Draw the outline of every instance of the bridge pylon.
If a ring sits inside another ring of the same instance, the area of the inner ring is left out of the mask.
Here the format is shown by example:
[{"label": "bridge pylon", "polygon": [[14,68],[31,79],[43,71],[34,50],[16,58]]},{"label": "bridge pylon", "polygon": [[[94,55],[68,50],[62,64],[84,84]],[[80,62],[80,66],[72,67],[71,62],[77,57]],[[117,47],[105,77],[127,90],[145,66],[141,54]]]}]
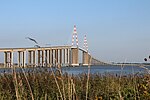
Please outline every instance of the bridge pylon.
[{"label": "bridge pylon", "polygon": [[[72,47],[75,46],[73,47],[78,47],[78,39],[76,26],[75,24],[74,26],[72,38]],[[76,43],[76,44],[75,45],[75,43]]]},{"label": "bridge pylon", "polygon": [[88,52],[88,45],[86,35],[84,37],[84,42],[83,49]]}]

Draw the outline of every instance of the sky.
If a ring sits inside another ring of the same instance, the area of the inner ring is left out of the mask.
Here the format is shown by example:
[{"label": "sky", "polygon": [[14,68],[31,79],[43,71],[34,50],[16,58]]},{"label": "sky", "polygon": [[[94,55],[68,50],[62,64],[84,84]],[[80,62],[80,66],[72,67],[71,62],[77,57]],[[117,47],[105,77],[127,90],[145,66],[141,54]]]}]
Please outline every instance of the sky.
[{"label": "sky", "polygon": [[78,34],[79,42],[80,47],[82,47],[84,42],[84,36],[86,33],[88,43],[89,51],[92,56],[102,61],[107,62],[144,62],[144,57],[148,57],[150,54],[150,0],[1,0],[0,3],[0,48],[19,47],[32,47],[36,44],[24,38],[27,37],[31,37],[37,40],[40,45],[43,46],[69,45],[71,45],[72,34],[73,30],[73,26],[76,25]]}]

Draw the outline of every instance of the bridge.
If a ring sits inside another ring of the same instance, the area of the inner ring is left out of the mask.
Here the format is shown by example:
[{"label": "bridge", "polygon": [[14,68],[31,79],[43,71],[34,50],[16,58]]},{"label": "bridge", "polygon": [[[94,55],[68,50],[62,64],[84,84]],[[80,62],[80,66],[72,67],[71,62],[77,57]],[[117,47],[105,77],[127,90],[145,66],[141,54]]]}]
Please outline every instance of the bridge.
[{"label": "bridge", "polygon": [[[85,34],[84,41],[84,46],[83,48],[79,48],[78,43],[78,39],[77,35],[76,26],[74,25],[72,40],[72,44],[71,46],[67,45],[63,46],[59,46],[43,47],[38,46],[29,48],[0,48],[0,53],[3,53],[4,62],[0,62],[0,67],[5,67],[3,68],[15,66],[20,67],[32,67],[43,66],[49,67],[54,66],[52,67],[59,66],[80,66],[97,65],[104,65],[107,63],[104,63],[92,57],[88,51],[87,40],[86,41],[86,36]],[[37,41],[29,37],[26,37],[30,40],[38,44]],[[76,41],[76,45],[75,43]]]},{"label": "bridge", "polygon": [[[86,51],[82,49],[77,47],[67,46],[54,46],[52,47],[41,47],[23,48],[0,48],[0,53],[4,53],[4,62],[1,62],[1,68],[3,64],[4,69],[5,68],[10,67],[14,65],[18,66],[19,67],[29,67],[46,66],[48,67],[53,66],[59,66],[57,65],[64,66],[80,66],[80,65],[84,66],[93,65],[97,65],[97,64],[101,65],[106,64],[95,59]],[[82,54],[82,62],[79,63],[79,52],[83,53]],[[15,55],[16,57],[13,56]],[[91,61],[89,60],[92,59]],[[18,62],[13,62],[16,61]]]}]

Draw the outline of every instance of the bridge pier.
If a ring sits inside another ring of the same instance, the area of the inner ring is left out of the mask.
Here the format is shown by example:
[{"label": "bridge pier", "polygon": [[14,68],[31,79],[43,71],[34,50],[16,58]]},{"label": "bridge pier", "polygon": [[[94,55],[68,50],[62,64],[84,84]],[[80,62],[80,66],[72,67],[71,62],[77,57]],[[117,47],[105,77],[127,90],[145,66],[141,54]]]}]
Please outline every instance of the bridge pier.
[{"label": "bridge pier", "polygon": [[44,65],[44,59],[45,61],[44,56],[44,50],[41,50],[42,54],[41,57],[42,61],[41,64],[43,68]]},{"label": "bridge pier", "polygon": [[[30,66],[35,67],[36,65],[36,51],[34,50],[30,50],[32,51],[28,51],[28,67],[32,67]],[[25,55],[26,55],[26,54],[25,53]]]},{"label": "bridge pier", "polygon": [[57,65],[58,59],[57,54],[58,56],[57,52],[57,48],[55,51],[54,64],[56,67]]},{"label": "bridge pier", "polygon": [[7,65],[7,58],[8,60],[7,56],[7,52],[4,52],[4,66],[6,69]]},{"label": "bridge pier", "polygon": [[38,50],[38,66],[40,66],[40,61],[41,63],[40,58],[41,58],[40,55],[40,50]]},{"label": "bridge pier", "polygon": [[11,51],[10,54],[10,67],[13,67],[13,51]]},{"label": "bridge pier", "polygon": [[61,49],[58,49],[58,62],[57,66],[61,66],[61,61],[62,59],[61,56],[62,58],[61,53]]},{"label": "bridge pier", "polygon": [[25,57],[26,54],[25,51],[18,51],[18,58],[17,56],[18,63],[18,67],[26,67],[25,60],[26,60]]},{"label": "bridge pier", "polygon": [[51,58],[52,56],[51,60],[51,64],[53,67],[54,61],[54,50],[52,48],[52,51]]},{"label": "bridge pier", "polygon": [[21,65],[20,61],[21,63],[21,57],[20,56],[21,54],[20,53],[22,52],[18,51],[18,67],[22,66]]},{"label": "bridge pier", "polygon": [[69,64],[69,51],[70,50],[66,49],[66,63]]},{"label": "bridge pier", "polygon": [[33,66],[36,67],[36,51],[32,51],[33,53]]},{"label": "bridge pier", "polygon": [[48,66],[48,53],[46,49],[45,51],[45,57],[44,58],[45,62],[45,66],[48,67],[47,64]]},{"label": "bridge pier", "polygon": [[78,57],[79,59],[78,54],[79,51],[78,48],[71,48],[71,52],[72,56],[71,54],[72,58],[72,66],[79,66],[79,62]]},{"label": "bridge pier", "polygon": [[13,63],[13,52],[11,51],[5,51],[4,54],[4,67],[12,67]]},{"label": "bridge pier", "polygon": [[82,59],[83,63],[83,66],[88,66],[90,63],[90,54],[89,56],[88,52],[83,51],[83,58],[82,56],[83,60]]},{"label": "bridge pier", "polygon": [[63,63],[65,66],[65,57],[66,53],[64,52],[67,50],[63,49]]},{"label": "bridge pier", "polygon": [[26,51],[22,51],[22,66],[25,67],[26,67]]},{"label": "bridge pier", "polygon": [[47,67],[50,67],[51,61],[51,50],[48,50],[48,52],[47,57],[48,55],[47,59],[48,57],[47,61],[48,65],[47,63]]},{"label": "bridge pier", "polygon": [[32,51],[28,51],[28,65],[30,68],[31,64],[32,60],[31,62],[32,58],[31,55],[32,57]]}]

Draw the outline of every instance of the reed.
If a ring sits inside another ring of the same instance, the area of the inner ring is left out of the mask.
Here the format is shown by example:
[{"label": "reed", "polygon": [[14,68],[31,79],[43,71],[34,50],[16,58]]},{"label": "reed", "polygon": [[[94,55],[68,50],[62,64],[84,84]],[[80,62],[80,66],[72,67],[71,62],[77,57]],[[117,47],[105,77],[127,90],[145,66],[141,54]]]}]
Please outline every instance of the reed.
[{"label": "reed", "polygon": [[18,87],[17,75],[16,77],[16,71],[14,66],[10,66],[13,68],[12,71],[13,78],[15,89],[16,96],[17,100],[20,100],[18,89],[19,85]]},{"label": "reed", "polygon": [[[137,99],[146,100],[150,99],[150,76],[148,73],[143,74],[135,73],[127,75],[117,75],[112,73],[98,74],[89,74],[90,77],[85,73],[80,74],[76,75],[70,75],[67,73],[63,73],[61,72],[61,68],[56,69],[58,70],[45,70],[29,72],[15,72],[15,74],[11,74],[7,73],[0,74],[0,99],[3,100],[23,100],[27,99],[32,100],[30,99],[40,100],[38,99],[45,100],[65,100],[63,99],[70,100],[99,100],[103,99],[106,100],[111,99],[120,100],[120,98],[122,98],[126,100]],[[118,92],[119,90],[120,94]]]},{"label": "reed", "polygon": [[86,91],[86,100],[88,99],[89,84],[90,74],[90,70],[92,57],[91,57],[89,62],[88,63],[88,69],[87,78]]}]

